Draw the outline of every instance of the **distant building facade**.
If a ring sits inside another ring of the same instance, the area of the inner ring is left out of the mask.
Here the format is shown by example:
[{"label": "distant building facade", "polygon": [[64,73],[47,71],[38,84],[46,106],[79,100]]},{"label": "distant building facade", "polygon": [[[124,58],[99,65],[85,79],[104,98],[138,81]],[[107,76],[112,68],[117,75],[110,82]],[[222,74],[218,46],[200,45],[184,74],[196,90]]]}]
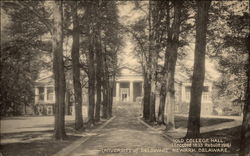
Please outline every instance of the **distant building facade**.
[{"label": "distant building facade", "polygon": [[[141,72],[135,70],[128,67],[121,67],[119,73],[116,78],[116,84],[114,90],[113,100],[117,102],[136,102],[138,98],[142,98],[143,94],[143,77]],[[188,78],[183,75],[179,75],[177,74],[175,78],[175,89],[176,99],[175,112],[178,113],[188,113],[191,94],[191,82]],[[213,110],[213,105],[211,97],[212,89],[212,81],[206,80],[205,79],[204,86],[202,96],[202,101],[201,112],[203,115],[207,115],[212,114]],[[158,108],[157,104],[159,104],[159,93],[160,92],[156,93],[156,111]]]},{"label": "distant building facade", "polygon": [[[143,77],[141,72],[131,68],[127,67],[121,67],[117,76],[113,93],[113,102],[138,102],[143,96]],[[43,115],[53,115],[54,113],[55,96],[54,85],[54,81],[52,75],[46,76],[37,80],[35,84],[35,102],[36,114]],[[182,78],[186,76],[180,75],[176,75],[175,88],[176,99],[175,112],[178,113],[188,113],[189,107],[191,88],[191,82],[186,78]],[[211,97],[212,89],[212,82],[205,79],[204,86],[202,96],[201,114],[206,115],[212,114],[213,110],[213,105]],[[67,114],[74,114],[74,108],[72,104],[72,96],[68,95],[65,100],[66,100],[66,110],[65,110]],[[159,93],[156,93],[156,110],[158,109],[159,99]],[[88,104],[88,95],[83,95],[83,103]]]},{"label": "distant building facade", "polygon": [[143,96],[143,78],[141,73],[140,72],[130,68],[126,67],[122,67],[119,72],[116,78],[116,84],[114,88],[113,95],[113,100],[117,102],[136,102],[136,99]]},{"label": "distant building facade", "polygon": [[[55,95],[54,80],[52,75],[47,75],[49,76],[45,76],[35,81],[35,114],[40,115],[53,115],[55,111]],[[69,115],[72,111],[72,100],[68,91],[66,91],[65,100],[65,114]]]}]

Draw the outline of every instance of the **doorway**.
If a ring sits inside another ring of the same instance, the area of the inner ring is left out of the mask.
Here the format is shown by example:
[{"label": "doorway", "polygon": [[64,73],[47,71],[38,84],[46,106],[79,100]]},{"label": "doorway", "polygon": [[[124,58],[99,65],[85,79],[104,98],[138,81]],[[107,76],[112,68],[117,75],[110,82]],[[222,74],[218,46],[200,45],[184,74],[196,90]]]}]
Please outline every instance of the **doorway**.
[{"label": "doorway", "polygon": [[127,88],[121,88],[121,101],[124,102],[128,102],[129,97],[128,96],[129,89]]}]

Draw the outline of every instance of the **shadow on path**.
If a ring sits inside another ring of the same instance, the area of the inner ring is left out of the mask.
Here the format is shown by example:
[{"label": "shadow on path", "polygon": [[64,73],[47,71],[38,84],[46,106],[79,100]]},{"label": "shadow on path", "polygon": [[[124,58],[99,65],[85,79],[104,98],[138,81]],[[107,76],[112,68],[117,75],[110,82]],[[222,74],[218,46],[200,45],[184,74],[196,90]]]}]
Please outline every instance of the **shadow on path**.
[{"label": "shadow on path", "polygon": [[107,126],[100,130],[98,134],[90,138],[90,139],[83,143],[73,152],[69,154],[70,156],[97,155],[106,155],[110,156],[115,155],[156,155],[156,156],[160,155],[164,156],[169,155],[187,155],[184,153],[170,153],[171,147],[171,143],[169,142],[158,133],[149,129],[144,125],[139,122],[137,118],[140,114],[139,110],[139,106],[133,103],[121,103],[117,104],[114,104],[113,114],[117,117],[111,121]]}]

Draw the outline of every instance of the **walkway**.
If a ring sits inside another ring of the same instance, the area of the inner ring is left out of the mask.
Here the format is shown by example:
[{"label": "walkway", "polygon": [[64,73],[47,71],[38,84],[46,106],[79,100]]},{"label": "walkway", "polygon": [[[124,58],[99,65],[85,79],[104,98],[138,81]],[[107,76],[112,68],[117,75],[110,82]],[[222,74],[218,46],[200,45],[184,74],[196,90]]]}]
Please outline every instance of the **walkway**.
[{"label": "walkway", "polygon": [[75,151],[70,153],[67,155],[73,156],[96,155],[106,155],[110,156],[115,155],[144,155],[165,156],[170,155],[168,156],[179,155],[186,155],[186,153],[170,153],[172,144],[166,140],[168,139],[163,138],[158,132],[148,128],[144,125],[137,119],[138,113],[137,109],[131,103],[125,103],[127,104],[122,104],[115,106],[116,110],[114,110],[114,115],[116,116],[109,124],[99,131],[96,135],[92,137],[88,140],[80,145]]}]

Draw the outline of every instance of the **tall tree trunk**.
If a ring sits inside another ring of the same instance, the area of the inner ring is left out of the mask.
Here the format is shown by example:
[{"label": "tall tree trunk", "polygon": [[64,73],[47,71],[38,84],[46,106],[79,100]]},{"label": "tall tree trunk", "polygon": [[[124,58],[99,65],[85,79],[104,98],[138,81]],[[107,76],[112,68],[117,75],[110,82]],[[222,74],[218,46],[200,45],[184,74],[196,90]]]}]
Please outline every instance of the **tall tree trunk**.
[{"label": "tall tree trunk", "polygon": [[[94,58],[94,54],[93,45],[90,45],[90,47],[88,57],[88,62],[89,60],[88,67],[88,95],[89,99],[88,116],[88,123],[91,125],[95,124],[94,123],[94,116],[95,100],[95,73]],[[91,38],[91,42],[94,42],[92,40]],[[90,43],[92,44],[94,43]]]},{"label": "tall tree trunk", "polygon": [[107,58],[106,53],[106,47],[105,50],[105,55],[104,53],[102,60],[103,58],[102,62],[103,66],[102,70],[103,68],[103,83],[102,81],[103,85],[103,110],[101,111],[103,111],[102,115],[103,113],[103,118],[107,119],[108,117],[108,106],[109,96],[108,98],[109,92],[108,94],[109,90],[109,81],[108,81],[109,79],[107,67],[107,61],[106,56]]},{"label": "tall tree trunk", "polygon": [[159,106],[158,115],[157,121],[159,125],[160,125],[164,124],[165,126],[165,119],[164,119],[165,117],[164,112],[165,114],[165,109],[166,95],[167,91],[166,90],[166,83],[162,84],[161,83],[160,96],[160,102]]},{"label": "tall tree trunk", "polygon": [[97,43],[96,48],[97,46],[96,55],[96,83],[97,81],[96,86],[96,93],[97,95],[96,106],[95,119],[97,122],[100,121],[100,112],[101,100],[101,96],[102,78],[103,77],[102,72],[102,53],[101,49],[100,38],[99,33],[99,39],[97,39]]},{"label": "tall tree trunk", "polygon": [[[96,50],[95,45],[96,35],[95,37],[96,24],[96,20],[94,17],[90,19],[91,21],[89,24],[89,41],[88,60],[88,97],[89,101],[88,112],[88,123],[90,126],[94,124],[95,102],[95,52]],[[90,4],[88,9],[89,9],[90,16],[96,15],[95,12],[96,14],[97,7],[96,2],[92,1],[89,1],[91,2],[87,2]]]},{"label": "tall tree trunk", "polygon": [[149,82],[148,77],[146,72],[144,75],[144,82],[143,86],[144,84],[143,89],[144,89],[143,102],[143,117],[145,120],[149,120],[150,110],[150,93],[151,91]]},{"label": "tall tree trunk", "polygon": [[79,56],[79,25],[77,11],[78,6],[77,1],[74,2],[74,7],[72,7],[73,13],[74,11],[73,20],[73,39],[71,55],[72,59],[73,80],[74,91],[75,101],[75,129],[78,130],[82,128],[83,126],[82,106],[82,91],[80,79],[80,75]]},{"label": "tall tree trunk", "polygon": [[54,134],[56,139],[60,139],[61,140],[65,138],[66,137],[65,128],[65,116],[64,118],[65,112],[65,86],[66,88],[65,79],[64,67],[63,54],[63,34],[62,27],[63,23],[62,8],[62,1],[52,1],[51,6],[52,4],[53,10],[52,8],[54,22],[52,26],[52,37],[53,57],[53,67],[55,86],[55,121]]},{"label": "tall tree trunk", "polygon": [[110,99],[110,103],[109,101],[110,104],[109,111],[109,117],[112,117],[112,113],[113,103],[113,94],[115,83],[115,75],[112,76],[112,81],[110,83],[110,97],[109,95]]},{"label": "tall tree trunk", "polygon": [[174,61],[171,64],[170,62],[169,69],[168,78],[167,82],[168,86],[167,103],[167,114],[166,129],[170,130],[173,129],[174,129],[175,125],[174,119],[174,115],[175,99],[175,89],[174,85],[175,81],[174,77],[175,71],[175,66],[177,58],[177,50],[175,54],[176,55],[175,58],[171,58],[174,59],[168,62]]},{"label": "tall tree trunk", "polygon": [[70,95],[69,91],[67,87],[67,84],[66,86],[65,99],[65,115],[69,115],[69,107],[70,99]]},{"label": "tall tree trunk", "polygon": [[112,91],[111,90],[112,88],[110,80],[108,83],[108,111],[107,109],[108,118],[112,117],[111,116],[112,108],[111,104],[112,98],[111,100],[112,96],[111,98],[112,94],[111,96],[112,92],[111,94]]},{"label": "tall tree trunk", "polygon": [[[158,125],[165,124],[165,107],[167,91],[167,85],[168,71],[169,49],[170,44],[167,41],[167,46],[165,52],[164,64],[163,69],[162,71],[163,75],[161,82],[160,97],[160,101],[158,115]],[[170,36],[170,5],[169,1],[166,1],[166,19],[167,31],[168,39]]]},{"label": "tall tree trunk", "polygon": [[243,120],[241,130],[241,138],[240,151],[239,155],[242,156],[246,156],[250,155],[250,46],[249,42],[250,38],[250,36],[249,34],[246,41],[246,45],[248,50],[248,62],[247,79],[247,85],[246,94],[246,98],[243,111]]},{"label": "tall tree trunk", "polygon": [[173,1],[174,9],[174,18],[172,28],[171,39],[169,45],[170,45],[168,51],[169,49],[168,71],[167,81],[168,87],[167,92],[168,90],[167,100],[168,98],[167,105],[167,115],[166,128],[169,129],[174,129],[175,127],[174,117],[175,99],[175,70],[177,58],[178,49],[179,45],[179,38],[181,22],[181,17],[182,3],[184,2],[178,1]]},{"label": "tall tree trunk", "polygon": [[186,137],[190,138],[194,138],[199,136],[200,134],[200,123],[201,103],[201,99],[202,93],[205,74],[205,63],[206,41],[206,37],[208,18],[208,11],[211,4],[211,0],[204,1],[200,1],[196,1],[198,8],[196,20],[196,35],[195,52],[194,65],[194,69],[192,81],[191,96],[189,114],[187,134]]},{"label": "tall tree trunk", "polygon": [[103,104],[102,115],[104,116],[101,116],[105,119],[109,118],[108,117],[107,111],[108,109],[108,94],[107,90],[108,90],[105,82],[103,82],[103,99],[102,106]]},{"label": "tall tree trunk", "polygon": [[152,0],[149,0],[149,15],[148,19],[149,27],[149,62],[150,66],[149,70],[148,74],[149,73],[150,90],[150,100],[149,98],[150,104],[150,114],[149,118],[150,122],[152,122],[156,121],[155,114],[155,101],[156,95],[155,97],[156,87],[156,77],[157,59],[157,52],[155,48],[155,42],[153,39],[153,26],[152,13],[153,5],[154,5]]}]

